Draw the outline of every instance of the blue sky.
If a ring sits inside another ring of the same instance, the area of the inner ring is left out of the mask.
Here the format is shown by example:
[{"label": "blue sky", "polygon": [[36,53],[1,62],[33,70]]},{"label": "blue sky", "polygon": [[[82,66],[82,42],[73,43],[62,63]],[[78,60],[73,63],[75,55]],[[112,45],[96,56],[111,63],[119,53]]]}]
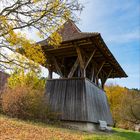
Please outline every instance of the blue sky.
[{"label": "blue sky", "polygon": [[81,0],[85,7],[82,12],[80,16],[80,20],[78,24],[77,24],[79,28],[83,31],[90,32],[100,32],[102,36],[108,47],[111,51],[120,64],[127,74],[129,78],[123,78],[119,79],[108,80],[108,83],[112,82],[120,85],[123,86],[131,88],[140,88],[140,0]]},{"label": "blue sky", "polygon": [[[132,88],[139,88],[140,90],[140,0],[80,0],[83,4],[85,8],[83,10],[79,17],[80,17],[80,21],[76,24],[82,31],[89,32],[97,32],[101,33],[102,36],[108,47],[115,57],[127,74],[128,78],[120,78],[108,80],[107,83],[111,83],[118,84],[125,87]],[[47,77],[47,70],[43,69],[43,75]],[[34,37],[33,33],[31,36]]]}]

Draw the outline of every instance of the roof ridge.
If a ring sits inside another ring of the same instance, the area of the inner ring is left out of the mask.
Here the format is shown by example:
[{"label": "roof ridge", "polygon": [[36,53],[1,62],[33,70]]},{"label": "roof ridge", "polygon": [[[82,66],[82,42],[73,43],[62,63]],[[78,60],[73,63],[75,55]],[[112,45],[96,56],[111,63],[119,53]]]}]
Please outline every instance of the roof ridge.
[{"label": "roof ridge", "polygon": [[101,33],[97,32],[79,32],[82,34],[95,34],[99,35]]}]

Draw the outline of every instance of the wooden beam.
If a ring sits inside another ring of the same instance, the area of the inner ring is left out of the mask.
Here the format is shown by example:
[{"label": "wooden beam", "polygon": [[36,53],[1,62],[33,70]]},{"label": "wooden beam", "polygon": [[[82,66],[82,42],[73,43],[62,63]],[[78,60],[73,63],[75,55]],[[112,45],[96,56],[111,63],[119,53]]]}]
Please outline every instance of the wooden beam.
[{"label": "wooden beam", "polygon": [[[99,48],[104,48],[104,49],[100,49],[101,52],[105,58],[107,59],[111,66],[115,68],[118,75],[120,74],[117,67],[117,64],[113,58],[113,62],[111,57],[107,55],[107,49],[105,49],[104,47],[101,46],[101,44],[103,42],[99,43],[99,39],[98,38],[95,38],[94,40],[91,41],[94,42],[96,45],[99,46]],[[106,44],[103,44],[106,45]],[[101,38],[102,39],[102,38]],[[105,49],[105,50],[104,50]],[[110,54],[109,55],[110,55]]]},{"label": "wooden beam", "polygon": [[48,69],[48,79],[52,79],[53,76],[52,75],[53,71],[50,69]]},{"label": "wooden beam", "polygon": [[71,78],[76,70],[79,64],[79,59],[77,58],[72,68],[71,69],[69,75],[68,73],[68,78]]},{"label": "wooden beam", "polygon": [[98,77],[99,76],[95,77],[95,83],[98,87],[99,85],[99,81]]},{"label": "wooden beam", "polygon": [[79,61],[80,65],[81,73],[81,77],[86,77],[86,72],[84,68],[84,62],[81,51],[79,47],[76,47],[76,49]]},{"label": "wooden beam", "polygon": [[104,90],[104,85],[107,80],[111,74],[113,70],[114,69],[111,69],[107,76],[106,76],[104,80],[102,80],[102,87]]},{"label": "wooden beam", "polygon": [[85,69],[86,69],[94,55],[95,55],[96,51],[96,50],[95,48],[91,55],[87,61],[85,65]]},{"label": "wooden beam", "polygon": [[104,84],[106,81],[110,76],[113,70],[114,69],[111,69],[107,76],[105,77]]},{"label": "wooden beam", "polygon": [[107,80],[109,78],[113,70],[112,68],[106,78]]},{"label": "wooden beam", "polygon": [[63,75],[61,69],[58,64],[56,58],[53,56],[52,58],[56,69],[58,74],[61,76],[59,77],[63,77]]},{"label": "wooden beam", "polygon": [[84,63],[83,59],[80,48],[78,47],[76,47],[76,49],[78,57],[80,63],[80,67],[84,69]]},{"label": "wooden beam", "polygon": [[97,77],[102,69],[105,63],[105,61],[103,61],[98,71],[97,72],[95,77]]},{"label": "wooden beam", "polygon": [[[87,59],[89,58],[87,53],[85,52],[84,52]],[[95,66],[98,67],[98,64],[94,61]],[[107,73],[103,70],[102,70],[105,75]]]},{"label": "wooden beam", "polygon": [[95,66],[96,65],[92,64],[92,69],[91,73],[92,71],[91,77],[91,81],[95,83]]}]

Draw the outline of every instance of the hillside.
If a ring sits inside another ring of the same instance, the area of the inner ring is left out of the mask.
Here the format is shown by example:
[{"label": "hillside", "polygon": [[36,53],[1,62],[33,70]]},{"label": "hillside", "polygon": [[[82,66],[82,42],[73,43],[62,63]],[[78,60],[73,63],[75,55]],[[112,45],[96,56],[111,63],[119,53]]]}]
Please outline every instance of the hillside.
[{"label": "hillside", "polygon": [[25,121],[23,121],[16,119],[9,118],[5,116],[1,115],[0,116],[0,140],[8,140],[6,139],[15,140],[94,140],[92,139],[97,140],[139,140],[140,136],[140,133],[135,133],[137,132],[123,130],[117,129],[114,130],[117,132],[111,133],[113,134],[97,133],[92,134],[90,133],[80,132],[78,131],[61,128],[54,126],[41,123],[37,123]]}]

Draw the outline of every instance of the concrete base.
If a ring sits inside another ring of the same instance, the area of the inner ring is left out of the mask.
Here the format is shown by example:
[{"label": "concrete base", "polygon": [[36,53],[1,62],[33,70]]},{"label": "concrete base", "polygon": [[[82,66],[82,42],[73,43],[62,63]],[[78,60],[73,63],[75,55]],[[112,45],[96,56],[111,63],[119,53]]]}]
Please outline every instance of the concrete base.
[{"label": "concrete base", "polygon": [[69,128],[77,130],[89,132],[100,131],[99,128],[99,124],[92,123],[86,122],[73,122],[69,121],[71,122],[65,121],[61,122],[64,123],[62,124]]}]

